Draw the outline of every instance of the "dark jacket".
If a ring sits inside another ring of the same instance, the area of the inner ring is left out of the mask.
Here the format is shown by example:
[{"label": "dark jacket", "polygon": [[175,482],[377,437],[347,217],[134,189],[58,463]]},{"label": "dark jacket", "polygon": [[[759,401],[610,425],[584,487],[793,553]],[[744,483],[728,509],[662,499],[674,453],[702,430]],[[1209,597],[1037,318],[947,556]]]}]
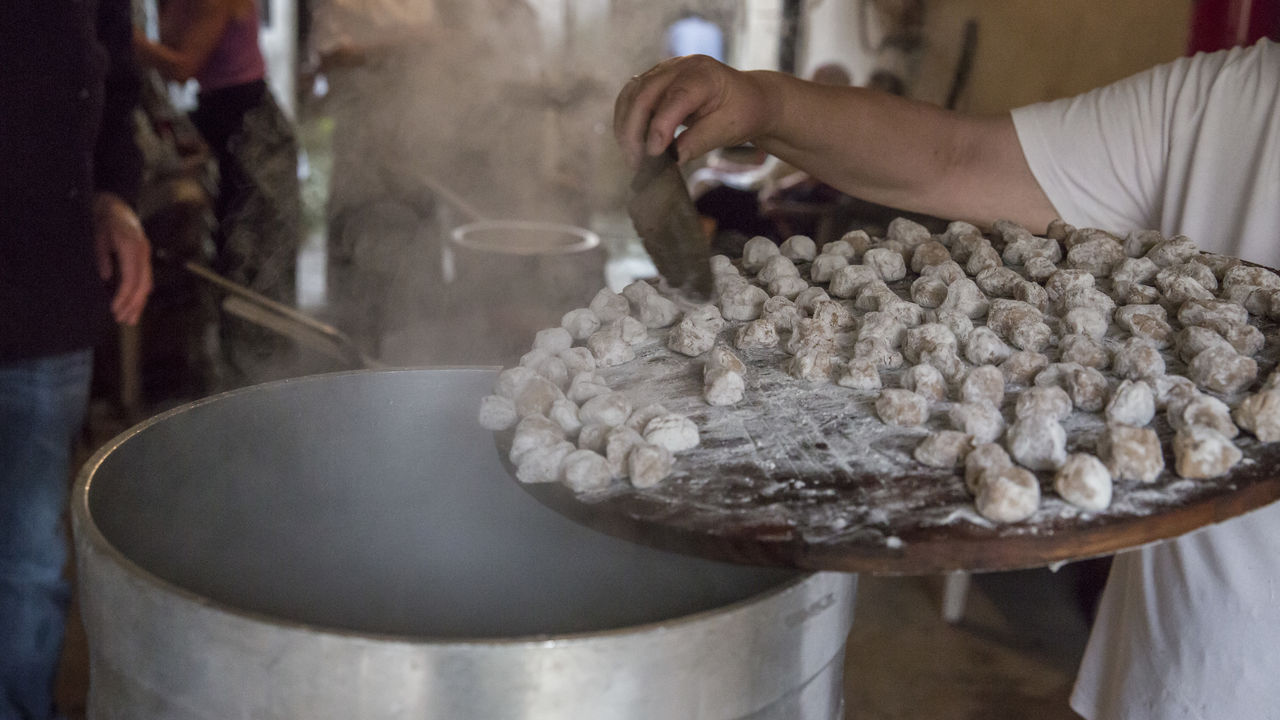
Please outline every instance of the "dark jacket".
[{"label": "dark jacket", "polygon": [[0,14],[0,364],[91,347],[110,323],[109,307],[110,289],[99,277],[94,251],[92,205],[95,190],[108,190],[135,204],[141,181],[142,158],[135,141],[133,111],[139,99],[139,77],[132,50],[129,0],[11,0]]}]

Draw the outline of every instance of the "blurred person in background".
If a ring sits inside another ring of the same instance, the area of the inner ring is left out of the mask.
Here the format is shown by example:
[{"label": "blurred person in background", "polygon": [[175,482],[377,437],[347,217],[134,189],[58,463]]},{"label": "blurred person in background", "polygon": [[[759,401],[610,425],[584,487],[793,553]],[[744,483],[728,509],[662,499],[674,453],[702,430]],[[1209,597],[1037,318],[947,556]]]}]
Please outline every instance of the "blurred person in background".
[{"label": "blurred person in background", "polygon": [[[258,43],[259,15],[255,0],[160,0],[160,42],[151,42],[141,29],[134,29],[133,40],[139,59],[169,81],[185,82],[193,78],[199,82],[198,107],[189,115],[215,155],[219,171],[219,196],[216,202],[215,269],[228,278],[270,298],[289,305],[296,304],[296,258],[301,239],[301,198],[297,172],[298,152],[293,126],[274,100],[265,81],[265,64]],[[234,323],[223,327],[224,351],[239,370],[251,372],[255,364],[268,362],[278,349],[274,336]]]},{"label": "blurred person in background", "polygon": [[130,45],[130,10],[128,0],[29,3],[0,12],[0,720],[46,720],[53,716],[53,683],[63,640],[70,588],[62,573],[69,553],[61,520],[66,508],[72,443],[84,420],[90,386],[93,346],[114,322],[137,324],[151,288],[150,249],[133,209],[141,183],[142,157],[134,141],[133,111],[138,101],[137,71]]}]

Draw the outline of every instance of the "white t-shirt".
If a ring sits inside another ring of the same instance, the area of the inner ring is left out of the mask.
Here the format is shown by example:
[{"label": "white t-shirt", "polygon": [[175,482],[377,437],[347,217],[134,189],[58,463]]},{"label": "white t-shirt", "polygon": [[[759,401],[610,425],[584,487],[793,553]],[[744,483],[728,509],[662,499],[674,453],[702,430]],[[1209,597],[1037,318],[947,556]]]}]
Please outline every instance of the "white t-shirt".
[{"label": "white t-shirt", "polygon": [[[1190,237],[1204,250],[1241,257],[1273,267],[1280,266],[1280,45],[1264,40],[1253,47],[1181,59],[1078,97],[1026,107],[1012,113],[1020,141],[1033,173],[1064,220],[1078,227],[1098,227],[1117,233],[1149,228]],[[1117,555],[1072,697],[1072,708],[1090,720],[1137,719],[1255,720],[1280,718],[1280,503],[1168,542]]]}]

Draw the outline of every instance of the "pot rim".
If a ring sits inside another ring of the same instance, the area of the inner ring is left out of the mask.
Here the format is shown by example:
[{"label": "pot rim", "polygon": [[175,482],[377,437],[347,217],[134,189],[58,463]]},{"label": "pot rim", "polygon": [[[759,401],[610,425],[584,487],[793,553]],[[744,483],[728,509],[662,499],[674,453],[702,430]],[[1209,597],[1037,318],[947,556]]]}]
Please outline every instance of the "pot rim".
[{"label": "pot rim", "polygon": [[[450,235],[452,242],[461,247],[477,251],[507,255],[528,256],[562,255],[587,251],[598,247],[601,242],[599,235],[591,230],[572,225],[540,221],[514,220],[485,220],[467,224],[454,228]],[[558,232],[579,237],[577,241],[567,245],[551,248],[535,250],[480,244],[468,237],[472,233],[494,230]]]},{"label": "pot rim", "polygon": [[89,509],[89,496],[94,475],[110,454],[153,426],[197,407],[271,387],[329,380],[337,377],[392,373],[414,373],[424,371],[489,371],[495,374],[502,369],[496,366],[450,366],[435,367],[351,370],[280,380],[232,390],[181,405],[142,421],[119,434],[97,450],[78,472],[71,496],[71,509],[77,542],[82,539],[132,577],[191,604],[235,617],[288,629],[393,644],[482,647],[545,646],[564,646],[642,635],[649,632],[669,630],[732,615],[789,592],[822,573],[796,570],[796,577],[763,591],[726,605],[668,619],[619,628],[571,633],[527,635],[498,638],[421,636],[366,632],[293,620],[228,604],[202,595],[164,579],[137,564],[108,540],[98,527]]}]

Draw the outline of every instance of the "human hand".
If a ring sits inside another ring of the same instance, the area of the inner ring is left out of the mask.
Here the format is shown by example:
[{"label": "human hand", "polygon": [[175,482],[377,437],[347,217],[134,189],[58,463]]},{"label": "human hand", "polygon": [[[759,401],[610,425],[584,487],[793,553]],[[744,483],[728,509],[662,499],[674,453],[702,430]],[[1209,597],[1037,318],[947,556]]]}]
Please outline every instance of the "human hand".
[{"label": "human hand", "polygon": [[[621,91],[615,103],[614,130],[615,136],[628,162],[635,168],[646,155],[659,155],[674,139],[681,164],[716,148],[742,144],[767,133],[778,113],[780,99],[777,86],[769,81],[770,73],[740,72],[707,56],[696,55],[670,59],[633,78]],[[674,132],[682,124],[688,128],[677,139]]]},{"label": "human hand", "polygon": [[98,192],[95,197],[94,210],[95,244],[100,277],[106,282],[114,275],[113,254],[120,271],[120,280],[111,308],[117,322],[130,325],[137,325],[152,287],[152,274],[149,243],[134,212],[119,196],[109,192]]}]

